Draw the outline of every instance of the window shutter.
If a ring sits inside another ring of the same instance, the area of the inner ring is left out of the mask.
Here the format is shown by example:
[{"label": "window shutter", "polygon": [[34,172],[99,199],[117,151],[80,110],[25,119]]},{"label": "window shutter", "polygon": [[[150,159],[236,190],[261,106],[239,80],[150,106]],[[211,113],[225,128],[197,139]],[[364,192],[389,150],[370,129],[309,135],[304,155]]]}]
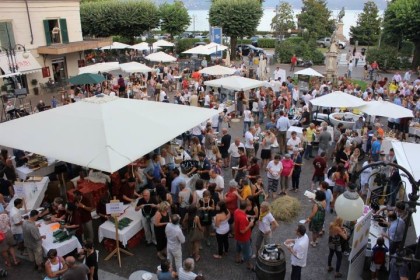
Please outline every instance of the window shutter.
[{"label": "window shutter", "polygon": [[49,20],[43,20],[44,27],[44,31],[46,40],[46,45],[49,46],[51,45],[51,37],[49,25]]},{"label": "window shutter", "polygon": [[69,43],[68,33],[66,19],[59,19],[61,34],[62,43],[66,44]]}]

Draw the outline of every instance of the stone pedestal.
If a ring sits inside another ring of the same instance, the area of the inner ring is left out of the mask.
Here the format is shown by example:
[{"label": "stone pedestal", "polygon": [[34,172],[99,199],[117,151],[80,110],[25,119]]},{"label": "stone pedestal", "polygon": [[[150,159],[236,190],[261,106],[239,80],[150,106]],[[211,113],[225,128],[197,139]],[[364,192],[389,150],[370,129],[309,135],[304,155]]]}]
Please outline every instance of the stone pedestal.
[{"label": "stone pedestal", "polygon": [[342,22],[338,22],[336,25],[336,40],[340,40],[346,42],[348,42],[348,40],[343,34],[343,29],[344,23]]},{"label": "stone pedestal", "polygon": [[327,80],[332,82],[334,85],[337,81],[338,76],[337,59],[338,55],[336,52],[332,52],[330,51],[326,53],[326,75],[325,75]]}]

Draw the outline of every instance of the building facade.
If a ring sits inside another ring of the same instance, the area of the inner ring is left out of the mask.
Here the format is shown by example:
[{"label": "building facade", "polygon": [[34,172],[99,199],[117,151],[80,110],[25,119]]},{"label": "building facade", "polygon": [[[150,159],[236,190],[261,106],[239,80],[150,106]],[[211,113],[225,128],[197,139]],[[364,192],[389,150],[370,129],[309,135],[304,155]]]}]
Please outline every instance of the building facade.
[{"label": "building facade", "polygon": [[71,76],[77,75],[79,66],[84,66],[84,51],[110,45],[112,40],[103,39],[83,41],[80,17],[80,0],[0,0],[0,57],[1,79],[0,84],[7,84],[10,92],[10,87],[27,88],[30,93],[34,85],[32,80],[37,80],[40,84],[53,83],[64,83]]}]

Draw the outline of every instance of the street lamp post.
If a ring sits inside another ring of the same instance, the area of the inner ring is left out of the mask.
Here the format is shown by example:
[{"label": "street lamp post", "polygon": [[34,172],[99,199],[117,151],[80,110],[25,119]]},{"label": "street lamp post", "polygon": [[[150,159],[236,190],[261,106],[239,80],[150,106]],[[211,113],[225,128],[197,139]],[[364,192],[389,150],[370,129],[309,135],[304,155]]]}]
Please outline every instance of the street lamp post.
[{"label": "street lamp post", "polygon": [[[419,265],[420,261],[419,257],[420,253],[420,242],[417,242],[416,253],[414,258],[406,258],[406,249],[405,244],[407,237],[407,235],[413,213],[416,212],[416,206],[420,205],[419,201],[420,181],[416,181],[410,172],[402,166],[395,163],[387,163],[382,161],[366,165],[362,169],[355,173],[352,180],[353,186],[356,186],[355,182],[356,182],[364,170],[371,168],[373,169],[379,167],[391,167],[403,172],[402,176],[407,177],[412,189],[410,194],[408,194],[408,201],[403,202],[408,206],[407,213],[408,213],[400,248],[398,248],[396,256],[390,256],[397,259],[397,261],[413,262],[414,264]],[[344,193],[337,198],[335,207],[338,217],[342,212],[344,216],[350,213],[356,213],[350,217],[352,219],[362,216],[364,204],[360,203],[361,199],[354,188]],[[389,176],[379,173],[379,179],[377,184],[385,186],[389,183]]]}]

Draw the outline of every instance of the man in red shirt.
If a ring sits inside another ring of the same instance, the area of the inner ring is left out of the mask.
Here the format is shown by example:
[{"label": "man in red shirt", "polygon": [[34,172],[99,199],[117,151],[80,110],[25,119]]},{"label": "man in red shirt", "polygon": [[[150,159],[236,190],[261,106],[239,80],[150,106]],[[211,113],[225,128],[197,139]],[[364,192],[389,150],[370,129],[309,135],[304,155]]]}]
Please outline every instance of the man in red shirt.
[{"label": "man in red shirt", "polygon": [[[254,271],[254,268],[250,261],[252,256],[251,235],[251,230],[254,224],[254,220],[249,221],[245,212],[248,203],[244,200],[240,202],[240,208],[234,211],[234,228],[236,244],[236,263],[241,263],[243,259],[243,261],[246,263],[247,269]],[[241,252],[242,254],[242,260],[241,258]]]},{"label": "man in red shirt", "polygon": [[290,71],[293,72],[294,72],[295,67],[297,63],[297,58],[295,54],[294,53],[291,59],[291,64]]},{"label": "man in red shirt", "polygon": [[315,183],[320,183],[325,180],[325,172],[327,165],[326,157],[326,153],[324,152],[320,152],[322,153],[318,156],[316,156],[313,162],[314,169],[314,173],[312,179],[311,190],[315,189],[314,188]]}]

